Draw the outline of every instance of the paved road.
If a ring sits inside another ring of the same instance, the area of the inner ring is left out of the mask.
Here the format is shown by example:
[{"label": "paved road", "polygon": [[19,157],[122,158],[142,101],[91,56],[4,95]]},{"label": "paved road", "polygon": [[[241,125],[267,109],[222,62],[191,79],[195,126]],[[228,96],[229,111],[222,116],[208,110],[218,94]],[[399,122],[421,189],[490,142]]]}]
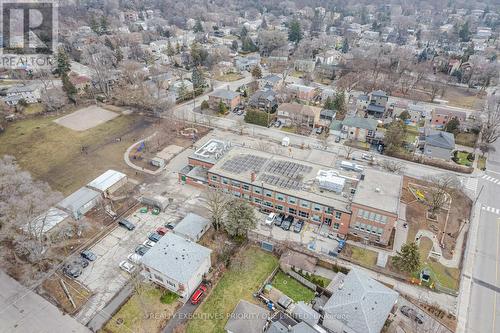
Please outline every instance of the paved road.
[{"label": "paved road", "polygon": [[490,154],[488,161],[488,169],[484,177],[478,177],[479,198],[477,204],[475,226],[476,231],[471,233],[471,238],[467,251],[467,262],[463,272],[463,290],[461,290],[461,299],[467,304],[459,314],[461,320],[467,319],[466,324],[459,325],[459,332],[476,333],[500,333],[500,327],[500,208],[500,141],[495,144],[496,151]]},{"label": "paved road", "polygon": [[10,277],[2,271],[0,271],[0,333],[9,333],[16,332],[23,333],[27,332],[48,333],[71,333],[90,332],[87,328],[68,315],[63,314],[58,308],[37,294],[26,288]]}]

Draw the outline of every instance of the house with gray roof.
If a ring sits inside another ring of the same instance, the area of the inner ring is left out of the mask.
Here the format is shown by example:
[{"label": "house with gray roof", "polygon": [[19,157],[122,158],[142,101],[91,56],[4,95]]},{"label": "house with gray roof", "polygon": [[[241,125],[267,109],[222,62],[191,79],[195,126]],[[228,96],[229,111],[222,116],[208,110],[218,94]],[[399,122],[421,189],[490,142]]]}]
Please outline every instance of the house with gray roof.
[{"label": "house with gray roof", "polygon": [[455,148],[455,141],[454,134],[447,132],[430,129],[426,129],[425,134],[424,142],[420,142],[420,146],[423,146],[423,154],[428,157],[441,159],[448,160],[452,157],[452,152]]},{"label": "house with gray roof", "polygon": [[209,220],[203,217],[193,213],[188,213],[175,227],[172,231],[176,234],[192,241],[197,242],[205,233],[209,229],[211,224]]},{"label": "house with gray roof", "polygon": [[342,129],[343,137],[352,140],[362,142],[371,142],[375,135],[377,131],[378,121],[374,119],[369,118],[357,117],[346,117],[342,123]]},{"label": "house with gray roof", "polygon": [[277,93],[270,89],[257,90],[250,98],[248,102],[250,106],[254,107],[266,112],[271,112],[271,113],[275,112],[278,106]]},{"label": "house with gray roof", "polygon": [[57,204],[57,208],[59,208],[71,215],[75,219],[77,220],[81,218],[89,211],[96,206],[101,199],[101,193],[94,190],[86,187],[82,187],[67,197]]},{"label": "house with gray roof", "polygon": [[323,326],[333,332],[358,333],[377,333],[381,332],[385,322],[396,303],[399,296],[398,293],[369,277],[357,269],[352,269],[337,286],[332,295],[323,308],[324,313]]},{"label": "house with gray roof", "polygon": [[204,277],[208,272],[211,266],[211,250],[194,242],[172,232],[169,232],[158,241],[154,247],[144,254],[141,261],[142,265],[150,280],[167,289],[179,295],[184,303],[186,302],[202,281]]},{"label": "house with gray roof", "polygon": [[269,311],[262,307],[253,304],[244,300],[240,300],[230,316],[224,328],[227,333],[261,333],[266,323],[269,316]]},{"label": "house with gray roof", "polygon": [[265,76],[258,80],[258,84],[260,89],[276,89],[280,87],[283,82],[282,77],[278,75],[274,74],[269,74]]},{"label": "house with gray roof", "polygon": [[220,102],[224,103],[230,110],[234,109],[240,103],[241,99],[240,93],[236,92],[226,89],[219,89],[209,94],[209,98],[208,102],[211,109],[218,110]]}]

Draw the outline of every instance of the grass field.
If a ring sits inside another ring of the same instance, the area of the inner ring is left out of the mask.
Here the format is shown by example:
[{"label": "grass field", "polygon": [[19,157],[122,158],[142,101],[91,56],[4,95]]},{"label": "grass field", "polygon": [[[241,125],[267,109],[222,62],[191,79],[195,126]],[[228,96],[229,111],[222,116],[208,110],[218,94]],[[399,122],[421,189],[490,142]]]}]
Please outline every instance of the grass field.
[{"label": "grass field", "polygon": [[359,263],[364,266],[368,267],[373,266],[376,264],[377,258],[377,253],[373,251],[348,244],[345,246],[348,247],[348,248],[351,253],[351,259],[354,261]]},{"label": "grass field", "polygon": [[[48,182],[54,190],[60,191],[66,195],[77,189],[108,169],[113,168],[122,171],[130,171],[123,162],[123,154],[128,146],[134,142],[147,125],[136,115],[120,116],[108,122],[82,132],[77,132],[54,123],[55,116],[39,117],[18,121],[8,126],[5,132],[0,135],[0,155],[14,155],[21,167],[30,172],[36,178]],[[87,147],[86,153],[82,153],[82,146]]]},{"label": "grass field", "polygon": [[187,331],[189,333],[209,332],[214,333],[223,333],[228,316],[240,300],[254,301],[252,294],[257,291],[260,286],[275,268],[278,264],[278,259],[271,254],[254,247],[251,247],[239,254],[241,259],[239,263],[235,265],[231,265],[209,295],[205,302],[199,307],[195,313],[195,318],[189,321]]},{"label": "grass field", "polygon": [[230,82],[236,81],[241,79],[245,77],[244,76],[240,74],[236,73],[229,73],[219,76],[215,77],[215,79],[219,81]]},{"label": "grass field", "polygon": [[474,147],[477,139],[478,135],[473,133],[458,133],[456,136],[455,140],[456,144],[470,147]]},{"label": "grass field", "polygon": [[[172,302],[166,305],[160,301],[163,291],[156,287],[151,285],[146,285],[141,295],[134,294],[108,322],[101,331],[106,333],[125,332],[159,332],[166,321],[174,314],[176,309],[179,305],[179,302]],[[155,316],[149,316],[152,312]]]},{"label": "grass field", "polygon": [[273,287],[274,287],[282,292],[292,299],[297,302],[300,301],[310,302],[314,297],[315,293],[310,289],[306,287],[299,282],[293,278],[287,275],[280,270],[275,276],[272,282]]},{"label": "grass field", "polygon": [[440,283],[443,287],[455,290],[457,290],[459,285],[459,281],[460,271],[455,268],[448,268],[439,263],[432,259],[427,259],[429,252],[433,246],[432,240],[426,237],[422,237],[420,240],[419,248],[422,265],[422,269],[427,268],[431,270],[432,272],[431,276]]},{"label": "grass field", "polygon": [[469,161],[467,158],[469,154],[468,152],[462,151],[458,151],[456,155],[456,156],[458,159],[457,163],[461,165],[467,166],[471,166],[473,162]]}]

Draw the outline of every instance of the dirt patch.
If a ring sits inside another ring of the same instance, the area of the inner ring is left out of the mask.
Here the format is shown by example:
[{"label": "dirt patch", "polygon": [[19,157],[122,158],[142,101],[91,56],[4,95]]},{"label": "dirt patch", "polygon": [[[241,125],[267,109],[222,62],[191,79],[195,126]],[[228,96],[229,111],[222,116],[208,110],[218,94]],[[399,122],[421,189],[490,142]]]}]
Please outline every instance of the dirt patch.
[{"label": "dirt patch", "polygon": [[95,105],[93,105],[79,110],[57,119],[53,121],[60,125],[76,131],[84,131],[104,123],[117,117],[120,114],[113,112],[109,111]]},{"label": "dirt patch", "polygon": [[420,186],[433,186],[424,181],[404,176],[403,180],[402,201],[407,204],[406,215],[406,220],[409,226],[408,241],[414,240],[418,230],[423,229],[431,231],[439,240],[443,236],[442,253],[445,259],[451,259],[453,255],[453,250],[455,247],[456,240],[465,222],[469,217],[472,205],[471,201],[464,193],[460,192],[453,196],[450,211],[442,209],[437,215],[436,221],[429,219],[427,215],[428,207],[422,202],[416,199],[410,191],[408,187],[409,183],[416,184]]},{"label": "dirt patch", "polygon": [[[40,294],[56,305],[65,312],[71,314],[75,313],[87,302],[91,295],[91,292],[86,287],[74,280],[58,274],[55,274],[45,280],[40,291]],[[73,301],[75,306],[71,302],[64,289],[62,281],[63,281],[67,291]]]}]

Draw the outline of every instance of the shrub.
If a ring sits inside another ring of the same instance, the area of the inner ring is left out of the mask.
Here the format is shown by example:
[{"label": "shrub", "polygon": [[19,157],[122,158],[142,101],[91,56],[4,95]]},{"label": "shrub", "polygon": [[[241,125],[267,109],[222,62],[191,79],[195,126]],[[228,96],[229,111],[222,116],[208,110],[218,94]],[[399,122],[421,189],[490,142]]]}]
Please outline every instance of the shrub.
[{"label": "shrub", "polygon": [[176,294],[172,292],[168,291],[166,291],[160,298],[161,303],[166,304],[170,304],[177,300],[179,296]]},{"label": "shrub", "polygon": [[202,101],[201,105],[201,109],[204,110],[209,108],[209,105],[207,100],[203,100],[205,101]]},{"label": "shrub", "polygon": [[246,113],[244,118],[245,122],[254,124],[267,127],[268,125],[268,114],[264,112],[252,110],[248,110]]}]

